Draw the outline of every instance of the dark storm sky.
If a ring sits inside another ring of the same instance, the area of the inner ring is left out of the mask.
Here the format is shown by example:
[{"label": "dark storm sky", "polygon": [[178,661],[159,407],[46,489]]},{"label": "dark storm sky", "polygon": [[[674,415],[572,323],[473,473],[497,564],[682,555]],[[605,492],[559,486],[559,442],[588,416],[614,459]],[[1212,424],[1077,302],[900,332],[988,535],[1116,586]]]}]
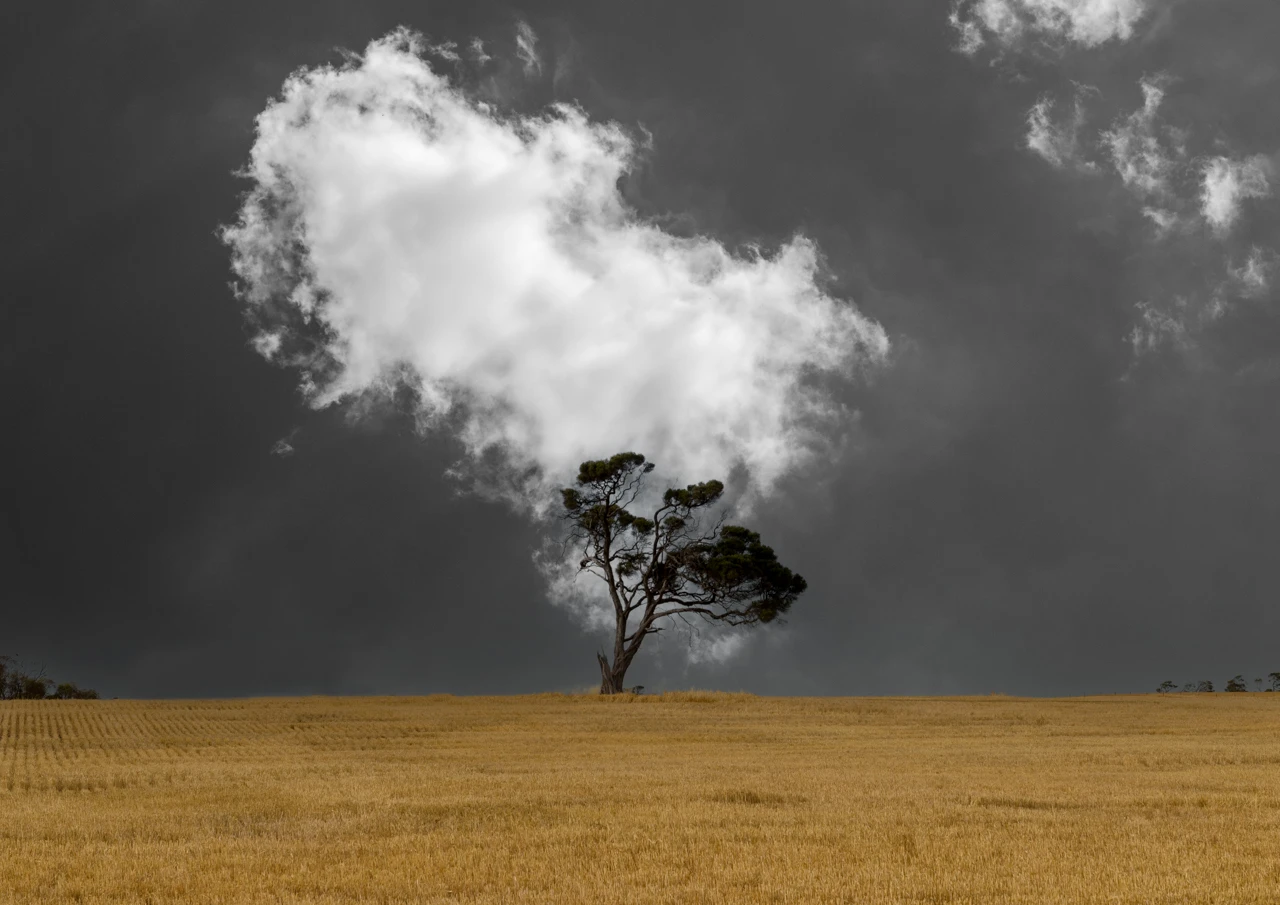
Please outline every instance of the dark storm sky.
[{"label": "dark storm sky", "polygon": [[[351,423],[340,408],[311,412],[298,397],[296,377],[254,353],[217,227],[235,219],[256,116],[296,67],[334,61],[400,25],[512,58],[517,18],[536,30],[547,67],[508,100],[519,111],[572,99],[592,117],[650,131],[654,144],[624,190],[642,215],[667,216],[726,242],[780,243],[800,229],[824,250],[835,295],[853,300],[891,335],[892,364],[845,395],[863,413],[860,445],[817,485],[799,480],[757,514],[756,525],[811,586],[783,630],[767,629],[726,665],[689,665],[677,642],[641,654],[628,679],[652,688],[707,686],[786,694],[1075,693],[1150,690],[1159,683],[1280,671],[1277,463],[1280,332],[1269,287],[1143,355],[1130,341],[1143,302],[1185,313],[1251,251],[1277,247],[1275,210],[1258,198],[1233,236],[1154,239],[1138,199],[1106,167],[1054,166],[1026,147],[1028,109],[1044,96],[1064,115],[1081,83],[1093,136],[1143,105],[1140,78],[1168,74],[1162,123],[1183,130],[1189,155],[1272,156],[1280,149],[1280,7],[1270,0],[1161,3],[1129,39],[1057,51],[1033,44],[961,54],[943,2],[468,2],[122,2],[3,13],[6,200],[0,359],[5,421],[0,484],[0,649],[112,696],[169,696],[310,693],[521,692],[589,686],[598,640],[549,603],[530,558],[539,527],[498,504],[460,496],[443,473],[460,452],[448,435],[418,436],[396,416]],[[295,455],[270,454],[289,435]]]}]

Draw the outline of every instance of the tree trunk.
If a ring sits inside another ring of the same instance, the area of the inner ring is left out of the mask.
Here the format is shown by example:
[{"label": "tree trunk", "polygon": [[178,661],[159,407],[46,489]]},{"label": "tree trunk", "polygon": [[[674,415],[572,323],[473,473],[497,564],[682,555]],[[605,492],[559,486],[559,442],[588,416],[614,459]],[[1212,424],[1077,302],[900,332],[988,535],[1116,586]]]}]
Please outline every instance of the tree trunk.
[{"label": "tree trunk", "polygon": [[626,670],[626,663],[620,663],[618,669],[612,668],[604,655],[597,653],[602,679],[600,691],[600,695],[617,694],[623,691],[622,685]]}]

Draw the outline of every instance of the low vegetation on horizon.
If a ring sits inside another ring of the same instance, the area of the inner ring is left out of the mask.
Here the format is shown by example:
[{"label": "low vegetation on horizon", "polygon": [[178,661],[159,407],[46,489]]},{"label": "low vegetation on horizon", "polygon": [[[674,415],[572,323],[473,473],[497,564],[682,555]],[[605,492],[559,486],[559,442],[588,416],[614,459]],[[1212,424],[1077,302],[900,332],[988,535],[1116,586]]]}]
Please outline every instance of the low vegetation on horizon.
[{"label": "low vegetation on horizon", "polygon": [[100,696],[95,690],[82,688],[73,683],[56,683],[45,675],[43,669],[32,671],[22,665],[12,657],[0,655],[0,700],[30,700],[47,699],[79,700],[96,699]]},{"label": "low vegetation on horizon", "polygon": [[326,698],[214,701],[10,701],[0,704],[0,889],[12,903],[318,903],[627,903],[1038,903],[1253,903],[1276,900],[1280,869],[1280,695],[1172,695],[1043,700],[1008,698],[778,699],[702,691],[649,696],[544,695],[519,698]]},{"label": "low vegetation on horizon", "polygon": [[[1170,693],[1211,693],[1216,690],[1212,680],[1201,680],[1197,682],[1190,682],[1180,686],[1172,680],[1166,680],[1156,689],[1157,693],[1165,694]],[[1255,690],[1261,692],[1271,692],[1280,691],[1280,672],[1270,672],[1265,680],[1260,677],[1254,679]],[[1227,681],[1223,689],[1227,693],[1250,692],[1249,684],[1245,681],[1243,674],[1238,674]]]}]

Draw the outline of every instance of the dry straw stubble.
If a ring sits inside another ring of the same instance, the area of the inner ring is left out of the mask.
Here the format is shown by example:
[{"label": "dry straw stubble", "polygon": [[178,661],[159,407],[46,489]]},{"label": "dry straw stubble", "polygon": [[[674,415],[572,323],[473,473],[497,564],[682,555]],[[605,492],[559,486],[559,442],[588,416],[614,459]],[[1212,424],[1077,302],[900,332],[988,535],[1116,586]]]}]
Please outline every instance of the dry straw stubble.
[{"label": "dry straw stubble", "polygon": [[1280,695],[1170,695],[1061,700],[977,699],[776,699],[694,692],[651,697],[391,698],[168,702],[0,702],[0,898],[13,903],[662,903],[1219,903],[1280,903]]}]

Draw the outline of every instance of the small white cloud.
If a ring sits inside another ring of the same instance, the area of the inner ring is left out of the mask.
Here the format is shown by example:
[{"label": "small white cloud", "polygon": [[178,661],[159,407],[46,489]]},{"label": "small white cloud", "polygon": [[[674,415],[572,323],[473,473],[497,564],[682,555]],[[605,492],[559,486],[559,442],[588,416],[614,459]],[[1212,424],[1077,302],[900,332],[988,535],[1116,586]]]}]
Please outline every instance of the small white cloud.
[{"label": "small white cloud", "polygon": [[479,65],[484,65],[493,58],[485,51],[484,43],[480,38],[476,37],[470,43],[469,48],[472,59]]},{"label": "small white cloud", "polygon": [[291,457],[295,452],[293,441],[299,433],[299,428],[295,427],[288,435],[276,441],[273,445],[270,451],[272,455],[283,458]]},{"label": "small white cloud", "polygon": [[949,14],[949,21],[951,25],[958,33],[958,42],[955,49],[961,53],[971,56],[977,53],[985,43],[981,26],[976,21],[963,19],[960,15],[960,4],[956,3]]},{"label": "small white cloud", "polygon": [[529,76],[542,73],[542,62],[537,52],[538,38],[532,28],[522,20],[517,23],[516,41],[517,45],[517,55],[523,64],[525,74]]},{"label": "small white cloud", "polygon": [[1142,79],[1141,86],[1144,98],[1143,106],[1132,114],[1117,121],[1111,130],[1105,131],[1101,137],[1102,144],[1110,153],[1112,164],[1125,185],[1133,192],[1143,198],[1168,196],[1169,192],[1169,180],[1176,162],[1185,152],[1175,135],[1173,141],[1163,141],[1157,122],[1157,114],[1165,93],[1160,79]]},{"label": "small white cloud", "polygon": [[1182,219],[1176,212],[1166,209],[1147,206],[1143,210],[1143,215],[1155,225],[1158,237],[1162,238],[1179,229],[1182,225]]},{"label": "small white cloud", "polygon": [[1239,267],[1228,266],[1229,280],[1243,296],[1254,298],[1264,295],[1269,285],[1271,272],[1275,266],[1275,256],[1256,247],[1251,250],[1244,264]]},{"label": "small white cloud", "polygon": [[1201,212],[1216,234],[1225,235],[1239,217],[1241,203],[1244,199],[1266,197],[1270,192],[1269,172],[1271,163],[1264,157],[1257,155],[1241,161],[1234,161],[1225,157],[1215,157],[1205,163],[1202,170]]},{"label": "small white cloud", "polygon": [[1132,38],[1136,26],[1148,11],[1148,0],[955,0],[948,19],[960,36],[958,50],[971,55],[990,40],[1004,49],[1012,49],[1032,39],[1054,46],[1069,44],[1092,48],[1113,40],[1124,41]]},{"label": "small white cloud", "polygon": [[1028,131],[1025,140],[1026,147],[1057,168],[1073,167],[1085,171],[1095,170],[1096,166],[1082,157],[1079,137],[1085,121],[1085,112],[1082,98],[1078,94],[1074,101],[1071,115],[1061,122],[1054,122],[1051,115],[1054,105],[1053,100],[1047,97],[1043,98],[1032,107],[1027,116]]},{"label": "small white cloud", "polygon": [[1229,308],[1229,303],[1223,291],[1220,287],[1210,297],[1208,302],[1203,305],[1199,313],[1199,322],[1198,327],[1202,327],[1206,324],[1219,319],[1225,315]]},{"label": "small white cloud", "polygon": [[1171,346],[1176,349],[1185,350],[1190,347],[1186,317],[1186,304],[1184,299],[1178,298],[1172,310],[1158,307],[1146,301],[1137,303],[1139,318],[1128,337],[1136,356],[1141,357],[1152,353],[1165,346]]},{"label": "small white cloud", "polygon": [[454,42],[445,42],[438,44],[430,45],[428,49],[433,55],[452,63],[457,63],[461,61],[461,57],[457,51],[457,44]]},{"label": "small white cloud", "polygon": [[1266,293],[1276,258],[1273,253],[1254,247],[1240,267],[1227,264],[1225,276],[1199,293],[1188,295],[1181,294],[1174,296],[1171,302],[1161,305],[1146,301],[1138,303],[1139,318],[1128,338],[1138,358],[1166,346],[1184,352],[1194,348],[1200,333],[1229,314],[1236,300],[1240,298],[1257,298]]},{"label": "small white cloud", "polygon": [[743,633],[723,634],[705,638],[702,632],[690,635],[686,661],[691,664],[723,664],[739,654],[746,646],[748,639]]},{"label": "small white cloud", "polygon": [[260,332],[250,340],[250,345],[265,359],[272,360],[280,350],[282,343],[282,335],[277,332]]}]

